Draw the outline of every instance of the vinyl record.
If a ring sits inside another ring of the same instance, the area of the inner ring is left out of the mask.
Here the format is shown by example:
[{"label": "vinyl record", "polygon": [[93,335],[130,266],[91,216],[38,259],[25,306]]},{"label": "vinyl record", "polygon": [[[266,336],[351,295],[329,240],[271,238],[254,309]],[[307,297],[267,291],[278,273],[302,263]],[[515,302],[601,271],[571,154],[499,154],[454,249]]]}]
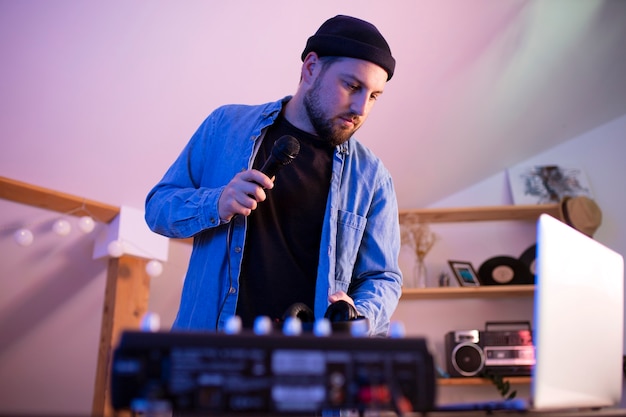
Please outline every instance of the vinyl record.
[{"label": "vinyl record", "polygon": [[522,253],[519,259],[526,266],[533,277],[536,276],[536,267],[535,263],[536,257],[537,245],[533,244]]},{"label": "vinyl record", "polygon": [[478,273],[481,285],[524,285],[533,284],[534,280],[527,266],[521,260],[508,256],[498,256],[486,260],[480,267]]}]

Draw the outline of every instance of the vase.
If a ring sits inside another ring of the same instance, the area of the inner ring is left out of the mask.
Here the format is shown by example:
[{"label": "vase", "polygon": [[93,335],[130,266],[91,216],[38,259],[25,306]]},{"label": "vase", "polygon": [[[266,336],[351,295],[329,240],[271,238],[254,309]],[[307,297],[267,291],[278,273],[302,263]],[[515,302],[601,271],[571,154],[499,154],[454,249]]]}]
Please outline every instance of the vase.
[{"label": "vase", "polygon": [[427,288],[427,271],[425,263],[421,260],[418,259],[414,265],[412,281],[412,287],[417,288]]}]

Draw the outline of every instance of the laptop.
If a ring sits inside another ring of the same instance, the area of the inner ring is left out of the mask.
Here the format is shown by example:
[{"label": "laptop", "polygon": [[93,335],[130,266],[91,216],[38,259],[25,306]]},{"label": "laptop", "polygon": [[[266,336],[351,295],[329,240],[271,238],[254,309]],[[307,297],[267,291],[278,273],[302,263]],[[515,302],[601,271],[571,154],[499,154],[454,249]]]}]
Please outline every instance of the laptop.
[{"label": "laptop", "polygon": [[532,398],[514,400],[443,406],[440,410],[483,410],[508,409],[547,411],[554,410],[598,409],[618,405],[622,394],[624,343],[624,265],[623,256],[549,215],[542,213],[537,222],[536,282],[533,339],[536,350],[536,363],[533,370],[530,394]]}]

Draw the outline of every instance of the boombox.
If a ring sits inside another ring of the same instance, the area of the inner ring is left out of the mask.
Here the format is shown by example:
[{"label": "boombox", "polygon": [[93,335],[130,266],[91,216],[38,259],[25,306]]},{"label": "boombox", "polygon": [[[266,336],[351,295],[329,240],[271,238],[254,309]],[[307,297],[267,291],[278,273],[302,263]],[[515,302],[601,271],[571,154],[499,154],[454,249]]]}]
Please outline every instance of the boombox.
[{"label": "boombox", "polygon": [[448,372],[451,377],[469,377],[480,376],[487,372],[503,376],[530,376],[535,363],[535,350],[532,340],[532,333],[530,328],[521,330],[488,330],[494,326],[521,324],[517,322],[506,322],[504,323],[487,323],[484,331],[476,330],[464,330],[448,332],[445,337],[446,362]]}]

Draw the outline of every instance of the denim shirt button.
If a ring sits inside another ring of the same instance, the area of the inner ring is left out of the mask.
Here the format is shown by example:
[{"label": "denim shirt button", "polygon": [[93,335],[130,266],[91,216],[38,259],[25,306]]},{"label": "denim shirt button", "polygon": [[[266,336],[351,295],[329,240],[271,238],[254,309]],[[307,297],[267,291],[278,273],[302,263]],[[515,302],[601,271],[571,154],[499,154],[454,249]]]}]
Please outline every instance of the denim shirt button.
[{"label": "denim shirt button", "polygon": [[235,247],[234,251],[237,253],[240,253],[242,250],[242,248],[238,246],[239,247]]},{"label": "denim shirt button", "polygon": [[235,294],[237,291],[238,290],[234,287],[230,287],[229,292],[231,294]]}]

